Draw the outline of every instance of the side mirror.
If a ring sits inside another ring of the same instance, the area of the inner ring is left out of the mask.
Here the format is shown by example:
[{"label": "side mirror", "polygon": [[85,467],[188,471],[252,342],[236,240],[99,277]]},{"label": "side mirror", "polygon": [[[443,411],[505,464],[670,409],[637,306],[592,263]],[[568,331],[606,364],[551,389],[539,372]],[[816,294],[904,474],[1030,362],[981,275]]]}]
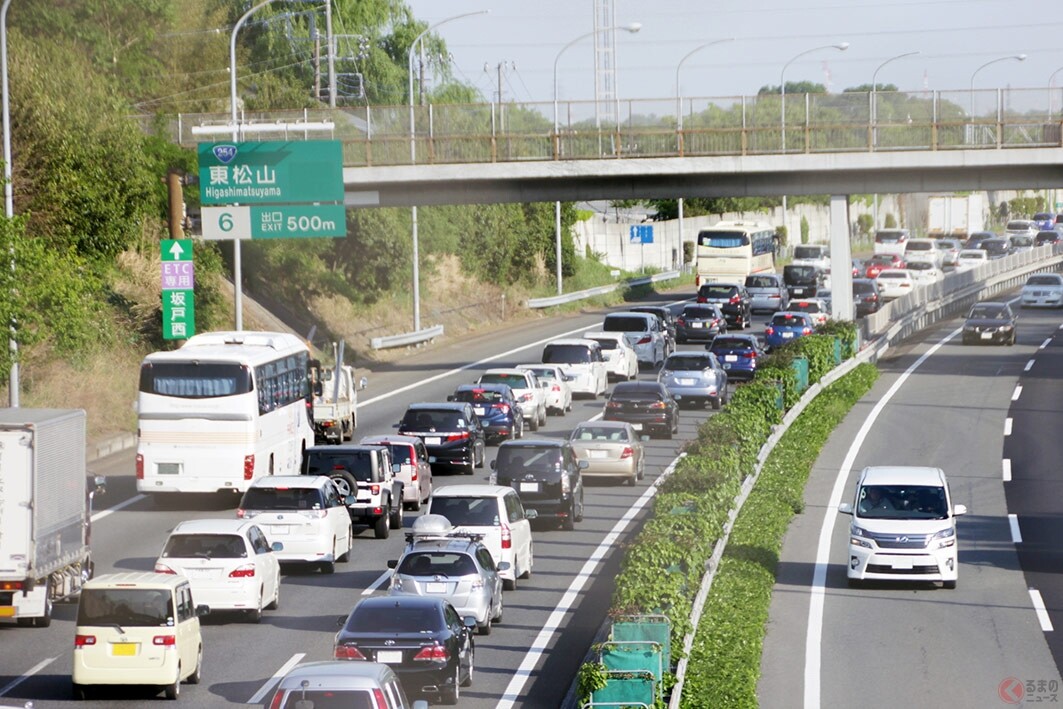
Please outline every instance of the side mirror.
[{"label": "side mirror", "polygon": [[92,478],[92,492],[96,495],[102,495],[106,493],[106,477],[98,475]]},{"label": "side mirror", "polygon": [[525,510],[525,519],[530,520],[537,519],[538,515],[537,511],[533,509]]},{"label": "side mirror", "polygon": [[195,610],[195,615],[201,618],[206,616],[210,614],[210,607],[206,605],[198,605]]},{"label": "side mirror", "polygon": [[392,465],[392,471],[395,475],[396,474],[400,473],[402,468],[401,464],[396,463]]},{"label": "side mirror", "polygon": [[953,516],[958,516],[966,514],[968,511],[966,506],[962,504],[958,504],[954,506],[953,512]]},{"label": "side mirror", "polygon": [[398,560],[388,560],[387,562],[387,566],[389,569],[393,569],[397,568]]},{"label": "side mirror", "polygon": [[477,624],[475,616],[468,615],[463,617],[463,623],[466,628],[471,629],[476,628]]},{"label": "side mirror", "polygon": [[452,402],[456,400],[456,399],[455,395],[452,394],[447,396],[447,400],[448,402]]},{"label": "side mirror", "polygon": [[498,571],[505,571],[511,568],[511,564],[507,561],[503,561],[498,563],[497,567],[496,567]]},{"label": "side mirror", "polygon": [[336,619],[336,626],[340,628],[343,628],[345,624],[347,617],[345,616],[341,616]]},{"label": "side mirror", "polygon": [[577,465],[580,470],[584,470],[589,468],[590,464],[588,460],[578,460]]},{"label": "side mirror", "polygon": [[278,552],[283,551],[284,547],[282,542],[273,542],[270,547],[273,552]]},{"label": "side mirror", "polygon": [[399,429],[400,429],[401,425],[402,425],[401,422],[399,422],[392,425],[392,428]]},{"label": "side mirror", "polygon": [[853,511],[852,504],[847,502],[839,504],[838,508],[838,512],[842,514],[852,515]]},{"label": "side mirror", "polygon": [[364,376],[360,378],[358,386],[359,390],[362,390],[368,387],[368,378]]}]

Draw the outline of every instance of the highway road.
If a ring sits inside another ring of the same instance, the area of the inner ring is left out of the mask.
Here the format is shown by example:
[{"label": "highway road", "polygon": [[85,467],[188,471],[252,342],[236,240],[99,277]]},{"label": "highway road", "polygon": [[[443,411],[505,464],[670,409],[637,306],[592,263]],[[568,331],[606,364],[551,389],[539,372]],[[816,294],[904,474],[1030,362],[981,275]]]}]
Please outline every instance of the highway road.
[{"label": "highway road", "polygon": [[[616,550],[637,531],[650,501],[651,485],[710,412],[683,410],[679,438],[647,442],[647,478],[633,488],[590,481],[587,485],[585,520],[572,533],[538,526],[535,530],[535,566],[533,576],[505,595],[505,619],[490,636],[476,636],[476,669],[473,685],[462,693],[462,707],[558,707],[607,611],[621,554]],[[274,678],[299,661],[330,659],[337,622],[358,599],[386,587],[386,560],[399,557],[403,541],[397,532],[387,540],[375,540],[368,529],[358,535],[351,563],[338,565],[335,575],[293,572],[284,575],[280,609],[265,613],[260,626],[217,614],[205,620],[204,683],[182,688],[182,702],[197,708],[268,702]],[[543,344],[550,339],[598,328],[602,315],[598,312],[540,320],[415,355],[371,376],[369,388],[362,393],[357,436],[390,433],[409,402],[441,400],[459,384],[473,381],[483,368],[539,361]],[[232,516],[236,499],[219,498],[185,500],[177,509],[161,508],[135,494],[131,450],[94,464],[95,473],[109,475],[109,487],[92,532],[98,574],[116,571],[151,570],[167,534],[180,520]],[[36,708],[70,706],[69,686],[75,605],[59,606],[49,629],[0,626],[0,647],[4,648],[0,677],[0,704],[33,700]],[[604,401],[583,400],[565,417],[552,417],[536,436],[562,437],[577,423],[600,414]],[[123,706],[136,707],[157,700],[149,690],[118,690],[83,705],[109,708],[120,698]],[[439,475],[437,486],[470,481],[458,475]],[[656,302],[674,302],[679,295],[655,297]],[[486,481],[487,467],[474,480]],[[411,525],[414,514],[406,512],[406,526]]]},{"label": "highway road", "polygon": [[[805,493],[806,512],[796,518],[786,537],[772,602],[758,692],[761,707],[936,706],[990,707],[1058,701],[1063,690],[1058,665],[1062,653],[1052,628],[1063,622],[1063,588],[1059,576],[1061,449],[1057,414],[1063,395],[1063,344],[1057,336],[1063,316],[1058,312],[1022,310],[1015,347],[976,347],[959,344],[960,319],[941,323],[880,364],[881,379],[832,436],[818,460]],[[856,589],[847,588],[846,567],[849,517],[836,514],[836,503],[853,499],[854,471],[875,464],[932,465],[946,471],[955,503],[966,504],[970,513],[958,520],[960,573],[956,591],[919,583],[871,583]],[[1048,612],[1038,610],[1043,598]]]}]

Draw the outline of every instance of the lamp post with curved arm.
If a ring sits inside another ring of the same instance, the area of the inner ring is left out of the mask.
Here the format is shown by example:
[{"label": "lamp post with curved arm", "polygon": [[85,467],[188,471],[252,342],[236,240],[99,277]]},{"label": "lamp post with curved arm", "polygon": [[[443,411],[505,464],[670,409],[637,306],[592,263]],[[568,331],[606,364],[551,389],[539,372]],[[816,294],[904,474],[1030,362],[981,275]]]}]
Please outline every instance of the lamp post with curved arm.
[{"label": "lamp post with curved arm", "polygon": [[1063,66],[1061,66],[1051,74],[1048,81],[1049,95],[1049,110],[1050,116],[1054,113],[1053,105],[1053,89],[1055,77],[1061,72],[1063,72]]},{"label": "lamp post with curved arm", "polygon": [[[869,124],[871,128],[871,133],[870,137],[872,150],[877,146],[877,78],[879,71],[892,62],[904,58],[920,54],[920,50],[915,50],[890,57],[878,65],[873,72],[871,90],[869,94]],[[878,193],[875,193],[873,199],[873,225],[876,230],[878,227]]]},{"label": "lamp post with curved arm", "polygon": [[[408,89],[410,144],[410,157],[411,165],[416,163],[416,141],[413,74],[414,51],[418,45],[427,34],[444,24],[470,16],[489,14],[489,9],[459,14],[443,19],[431,25],[418,35],[411,44],[408,54]],[[415,333],[421,329],[420,314],[418,209],[416,205],[411,207],[412,259],[413,315],[413,326]]]},{"label": "lamp post with curved arm", "polygon": [[[633,34],[638,32],[641,28],[641,23],[633,22],[626,25],[615,25],[602,28],[580,35],[566,44],[560,49],[555,57],[553,68],[553,100],[554,138],[556,145],[555,152],[560,155],[559,116],[558,95],[558,66],[560,58],[565,51],[582,40],[600,33],[618,30],[622,30]],[[563,293],[562,272],[561,233],[561,201],[555,201],[555,249],[556,271],[556,287],[558,296]]]},{"label": "lamp post with curved arm", "polygon": [[1025,54],[1011,55],[994,59],[987,62],[975,69],[970,78],[970,111],[969,115],[973,118],[974,112],[974,84],[976,75],[985,68],[993,64],[1010,60],[1024,61],[1027,57],[1026,53]]}]

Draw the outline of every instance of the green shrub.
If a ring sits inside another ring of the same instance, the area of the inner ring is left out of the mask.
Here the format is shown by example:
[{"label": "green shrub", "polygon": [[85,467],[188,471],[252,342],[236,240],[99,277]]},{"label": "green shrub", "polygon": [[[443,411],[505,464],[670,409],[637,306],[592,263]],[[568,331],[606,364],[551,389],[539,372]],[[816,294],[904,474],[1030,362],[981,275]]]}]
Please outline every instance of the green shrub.
[{"label": "green shrub", "polygon": [[775,350],[758,363],[755,380],[770,382],[777,381],[782,383],[785,409],[792,408],[800,398],[801,393],[798,389],[798,377],[792,366],[794,358],[800,354],[788,344]]},{"label": "green shrub", "polygon": [[807,244],[809,241],[810,228],[809,223],[806,217],[802,215],[800,222],[801,244]]},{"label": "green shrub", "polygon": [[809,368],[809,384],[815,384],[835,366],[834,348],[836,339],[831,335],[814,334],[800,338],[793,343],[793,348],[808,360]]},{"label": "green shrub", "polygon": [[890,213],[887,213],[884,218],[883,224],[885,229],[893,229],[897,228],[898,224],[897,220],[894,214]]},{"label": "green shrub", "polygon": [[816,332],[820,334],[836,337],[841,341],[841,354],[843,361],[855,356],[857,349],[857,336],[858,332],[856,324],[851,321],[832,320],[817,328]]}]

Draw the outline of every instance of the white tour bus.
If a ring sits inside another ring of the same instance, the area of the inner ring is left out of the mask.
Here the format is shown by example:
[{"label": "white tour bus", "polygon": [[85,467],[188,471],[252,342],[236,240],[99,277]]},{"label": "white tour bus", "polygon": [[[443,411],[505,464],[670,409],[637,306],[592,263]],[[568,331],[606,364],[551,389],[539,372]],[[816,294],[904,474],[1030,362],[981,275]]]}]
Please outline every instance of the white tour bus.
[{"label": "white tour bus", "polygon": [[755,222],[724,221],[699,231],[696,247],[696,286],[711,282],[730,282],[743,283],[746,276],[753,274],[773,272],[775,268],[774,258],[776,246],[775,229],[769,225]]},{"label": "white tour bus", "polygon": [[314,433],[308,412],[310,350],[306,342],[290,333],[245,332],[212,332],[193,336],[180,349],[147,355],[141,366],[138,401],[138,442],[136,472],[138,492],[158,494],[192,492],[245,491],[254,479],[264,475],[298,475],[304,450],[314,444]]}]

